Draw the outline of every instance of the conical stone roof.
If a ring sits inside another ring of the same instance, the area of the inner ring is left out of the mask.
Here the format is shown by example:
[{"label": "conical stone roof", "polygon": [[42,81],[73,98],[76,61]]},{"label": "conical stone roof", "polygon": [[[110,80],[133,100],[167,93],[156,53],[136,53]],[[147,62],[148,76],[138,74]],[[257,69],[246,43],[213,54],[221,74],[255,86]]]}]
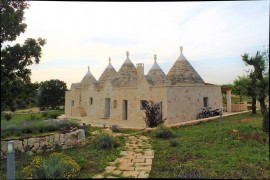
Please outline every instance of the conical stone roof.
[{"label": "conical stone roof", "polygon": [[128,50],[126,54],[127,56],[127,57],[123,64],[119,70],[116,77],[115,81],[113,82],[114,86],[125,87],[125,86],[129,87],[134,86],[132,87],[137,86],[137,72],[136,68],[129,58],[129,53]]},{"label": "conical stone roof", "polygon": [[111,63],[111,59],[109,57],[109,63],[104,71],[100,77],[98,81],[98,86],[99,88],[103,88],[106,81],[108,80],[112,80],[116,77],[117,73],[115,69],[114,68]]},{"label": "conical stone roof", "polygon": [[81,83],[81,87],[86,87],[87,86],[92,82],[96,83],[97,82],[95,78],[90,71],[90,67],[88,65],[88,71],[85,75],[80,83]]},{"label": "conical stone roof", "polygon": [[180,50],[180,55],[168,73],[167,77],[170,79],[173,85],[175,84],[184,83],[194,84],[195,83],[200,84],[204,84],[204,81],[196,71],[185,57],[182,52],[183,51],[183,47],[181,45]]},{"label": "conical stone roof", "polygon": [[168,79],[165,74],[159,66],[156,61],[157,58],[155,54],[154,57],[154,61],[155,59],[154,63],[151,68],[146,77],[149,83],[154,84],[159,84],[168,83],[169,80]]}]

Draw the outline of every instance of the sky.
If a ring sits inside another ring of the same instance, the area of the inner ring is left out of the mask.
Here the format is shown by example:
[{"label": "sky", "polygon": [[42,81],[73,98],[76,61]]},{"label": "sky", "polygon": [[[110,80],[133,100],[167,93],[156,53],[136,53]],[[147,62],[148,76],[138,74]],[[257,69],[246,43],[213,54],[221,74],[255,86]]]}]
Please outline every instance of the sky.
[{"label": "sky", "polygon": [[21,34],[14,43],[23,43],[25,39],[42,37],[47,40],[47,44],[42,48],[42,57],[40,63],[30,66],[32,73],[31,78],[32,82],[39,82],[54,79],[65,81],[69,90],[72,83],[80,82],[86,73],[89,65],[92,74],[98,80],[108,63],[109,56],[114,67],[118,71],[126,58],[126,51],[129,51],[129,57],[135,66],[139,63],[144,63],[144,74],[148,73],[154,61],[154,54],[157,54],[157,62],[166,75],[180,54],[179,46],[183,46],[183,53],[194,68],[198,72],[205,82],[219,85],[231,83],[239,76],[245,75],[248,68],[242,60],[240,55],[247,53],[254,56],[257,50],[262,51],[269,45],[269,1],[260,1],[184,2],[67,2],[35,1],[30,3],[29,9],[25,10],[25,22],[27,26],[25,33]]}]

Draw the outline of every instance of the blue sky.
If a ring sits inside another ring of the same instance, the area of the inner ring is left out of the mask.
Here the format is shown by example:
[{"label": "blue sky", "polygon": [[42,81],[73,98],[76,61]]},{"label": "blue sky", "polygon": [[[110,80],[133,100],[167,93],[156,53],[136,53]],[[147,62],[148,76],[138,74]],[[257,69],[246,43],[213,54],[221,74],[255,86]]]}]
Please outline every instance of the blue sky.
[{"label": "blue sky", "polygon": [[113,65],[118,72],[126,57],[126,51],[130,51],[130,59],[134,64],[145,63],[145,74],[147,74],[153,63],[153,55],[157,53],[157,61],[166,75],[179,55],[179,47],[184,46],[184,55],[205,81],[209,83],[220,84],[232,83],[238,76],[244,75],[247,68],[241,59],[241,54],[246,52],[252,55],[258,50],[263,50],[263,46],[269,46],[269,1],[253,1],[191,2],[67,2],[30,2],[30,8],[25,11],[25,22],[27,26],[26,32],[15,41],[21,43],[28,37],[35,38],[41,37],[47,39],[47,43],[43,49],[43,55],[39,64],[31,66],[32,71],[31,82],[39,82],[52,79],[59,79],[66,82],[69,89],[72,82],[80,82],[87,71],[87,65],[97,80],[108,64],[108,58],[111,57]]}]

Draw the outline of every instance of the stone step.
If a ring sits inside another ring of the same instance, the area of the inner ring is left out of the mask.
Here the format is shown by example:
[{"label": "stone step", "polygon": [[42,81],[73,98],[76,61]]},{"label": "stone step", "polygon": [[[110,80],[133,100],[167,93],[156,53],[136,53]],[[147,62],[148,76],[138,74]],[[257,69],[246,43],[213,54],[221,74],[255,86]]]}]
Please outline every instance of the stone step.
[{"label": "stone step", "polygon": [[77,107],[81,116],[86,116],[87,114],[85,110],[82,106],[78,106],[80,107]]}]

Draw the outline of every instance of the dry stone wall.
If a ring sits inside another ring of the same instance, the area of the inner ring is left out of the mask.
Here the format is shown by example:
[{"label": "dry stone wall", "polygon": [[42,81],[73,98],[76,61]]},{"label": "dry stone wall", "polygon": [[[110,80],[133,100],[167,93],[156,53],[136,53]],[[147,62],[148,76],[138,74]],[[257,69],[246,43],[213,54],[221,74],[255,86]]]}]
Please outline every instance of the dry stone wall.
[{"label": "dry stone wall", "polygon": [[78,145],[84,145],[85,143],[85,133],[83,129],[78,129],[78,130],[63,134],[61,133],[57,133],[44,136],[25,138],[13,139],[5,140],[1,140],[1,159],[6,158],[7,144],[8,141],[14,141],[15,156],[16,155],[22,153],[26,153],[30,155],[38,153],[45,151],[51,151],[59,149],[66,149],[71,148]]}]

